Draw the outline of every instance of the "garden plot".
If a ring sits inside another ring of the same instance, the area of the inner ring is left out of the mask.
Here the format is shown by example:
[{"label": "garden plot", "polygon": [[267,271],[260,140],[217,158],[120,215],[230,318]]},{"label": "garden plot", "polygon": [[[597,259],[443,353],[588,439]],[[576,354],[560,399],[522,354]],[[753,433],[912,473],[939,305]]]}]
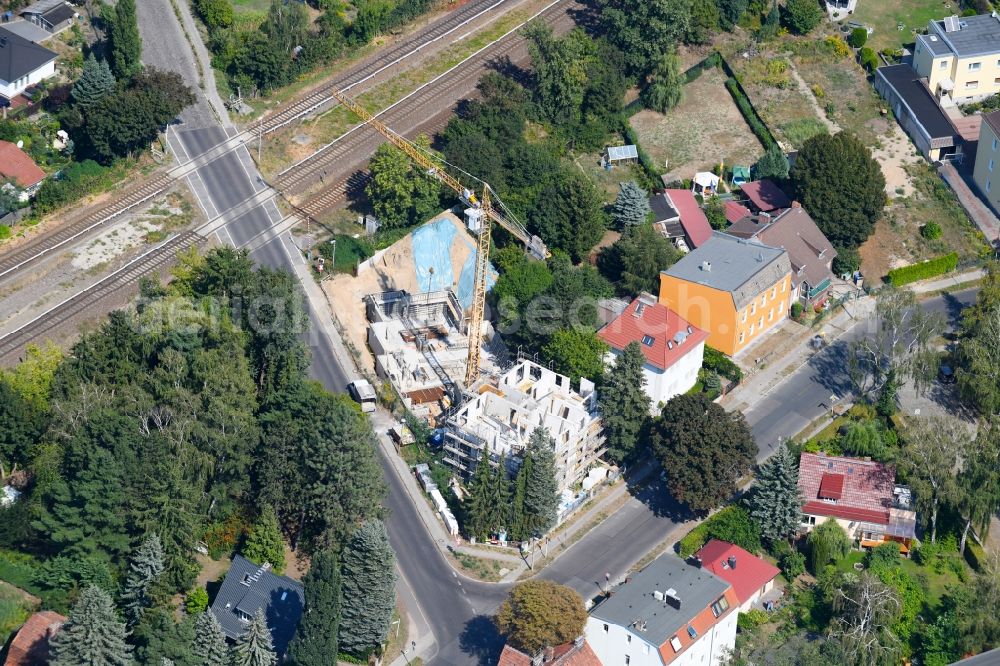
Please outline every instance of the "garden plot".
[{"label": "garden plot", "polygon": [[729,60],[755,108],[777,139],[787,149],[799,149],[805,140],[816,134],[826,131],[826,126],[817,116],[811,101],[800,89],[792,74],[788,61],[776,53],[765,53],[758,56],[743,58],[738,54]]},{"label": "garden plot", "polygon": [[697,80],[686,85],[681,103],[665,115],[647,109],[638,113],[629,120],[642,146],[657,166],[664,165],[667,170],[679,178],[690,178],[696,171],[707,170],[721,162],[727,165],[750,165],[763,154],[763,148],[747,125],[725,86],[725,76],[719,69],[706,70]]}]

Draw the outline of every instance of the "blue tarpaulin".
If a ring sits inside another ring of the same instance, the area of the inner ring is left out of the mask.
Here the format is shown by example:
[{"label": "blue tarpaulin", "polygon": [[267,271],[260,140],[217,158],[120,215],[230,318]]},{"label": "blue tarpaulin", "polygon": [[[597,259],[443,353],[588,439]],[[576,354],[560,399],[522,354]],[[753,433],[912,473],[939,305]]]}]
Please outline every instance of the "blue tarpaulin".
[{"label": "blue tarpaulin", "polygon": [[[415,272],[420,293],[424,293],[453,288],[463,308],[468,308],[471,304],[474,279],[476,250],[471,240],[462,233],[457,240],[471,250],[456,282],[451,254],[457,231],[452,221],[446,218],[441,218],[422,226],[412,233],[412,243]],[[496,271],[490,266],[487,287],[492,287],[496,279]]]}]

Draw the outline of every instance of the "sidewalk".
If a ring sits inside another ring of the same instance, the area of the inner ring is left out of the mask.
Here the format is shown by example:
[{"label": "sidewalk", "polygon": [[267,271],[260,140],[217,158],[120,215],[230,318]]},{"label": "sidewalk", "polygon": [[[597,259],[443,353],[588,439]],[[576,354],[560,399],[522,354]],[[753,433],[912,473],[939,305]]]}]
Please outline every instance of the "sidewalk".
[{"label": "sidewalk", "polygon": [[909,285],[905,287],[917,294],[921,294],[935,292],[979,280],[985,277],[986,273],[985,269],[975,269],[973,270],[947,276],[942,278],[927,280]]},{"label": "sidewalk", "polygon": [[993,244],[1000,235],[1000,221],[971,188],[966,180],[951,162],[944,162],[939,166],[938,171],[940,175],[955,193],[963,208],[984,235],[988,243]]}]

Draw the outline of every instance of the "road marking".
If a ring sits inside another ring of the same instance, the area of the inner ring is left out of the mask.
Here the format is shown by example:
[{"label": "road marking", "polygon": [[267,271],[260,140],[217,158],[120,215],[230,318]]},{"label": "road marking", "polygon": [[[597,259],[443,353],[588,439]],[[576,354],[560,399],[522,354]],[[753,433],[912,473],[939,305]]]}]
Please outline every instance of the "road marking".
[{"label": "road marking", "polygon": [[452,572],[451,572],[454,578],[455,577],[457,580],[457,575],[455,571],[453,569]]}]

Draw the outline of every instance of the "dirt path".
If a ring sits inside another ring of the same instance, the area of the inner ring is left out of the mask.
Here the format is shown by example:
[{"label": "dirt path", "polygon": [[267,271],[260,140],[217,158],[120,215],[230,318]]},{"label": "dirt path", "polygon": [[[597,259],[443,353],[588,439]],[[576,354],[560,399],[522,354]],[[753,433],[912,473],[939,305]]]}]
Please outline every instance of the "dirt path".
[{"label": "dirt path", "polygon": [[835,134],[841,131],[840,126],[831,120],[824,111],[810,88],[806,82],[798,72],[793,62],[789,60],[789,68],[802,94],[806,96],[817,117],[826,127],[830,134]]}]

